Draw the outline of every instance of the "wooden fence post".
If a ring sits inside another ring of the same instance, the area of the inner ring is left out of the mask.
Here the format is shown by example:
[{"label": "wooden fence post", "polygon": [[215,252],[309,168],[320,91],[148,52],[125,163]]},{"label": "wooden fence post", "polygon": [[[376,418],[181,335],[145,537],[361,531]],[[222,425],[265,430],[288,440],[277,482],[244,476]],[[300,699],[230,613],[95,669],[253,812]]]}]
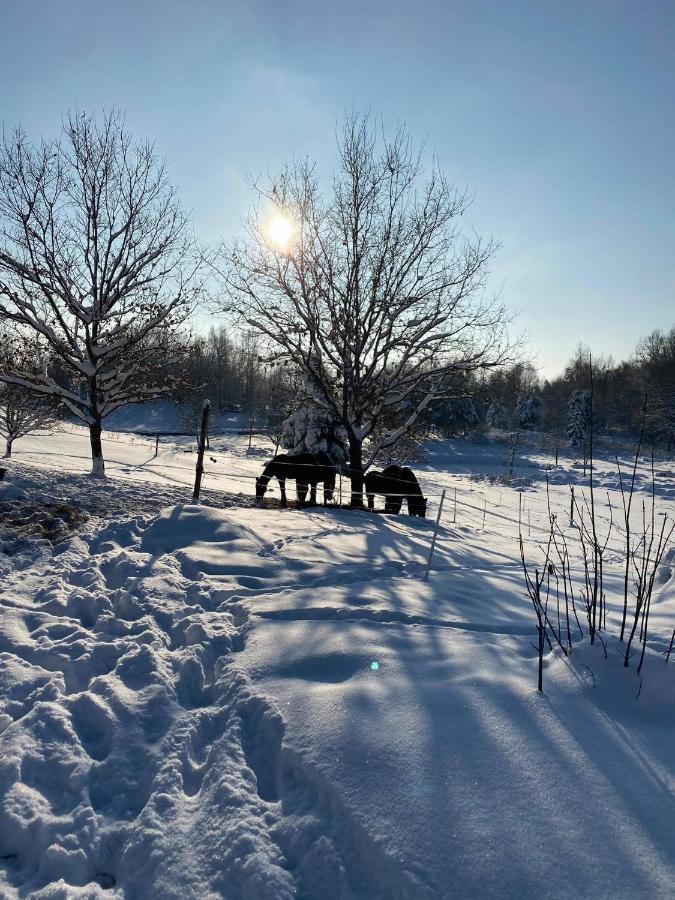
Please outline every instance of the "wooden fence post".
[{"label": "wooden fence post", "polygon": [[155,459],[158,456],[159,440],[160,435],[157,432],[155,443],[155,451],[154,455]]},{"label": "wooden fence post", "polygon": [[193,501],[198,503],[200,495],[201,485],[204,468],[203,463],[210,408],[210,400],[204,401],[198,448],[198,456],[196,470],[196,475],[193,496]]},{"label": "wooden fence post", "polygon": [[443,505],[446,491],[443,489],[441,496],[434,532],[430,549],[429,556],[424,577],[424,581],[428,580],[429,573],[436,542]]}]

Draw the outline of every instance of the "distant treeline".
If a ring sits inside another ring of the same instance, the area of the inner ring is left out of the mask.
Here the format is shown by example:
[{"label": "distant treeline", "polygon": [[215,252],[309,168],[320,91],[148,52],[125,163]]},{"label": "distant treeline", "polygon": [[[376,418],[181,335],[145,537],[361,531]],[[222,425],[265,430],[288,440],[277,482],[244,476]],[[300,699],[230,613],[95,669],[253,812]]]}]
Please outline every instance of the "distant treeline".
[{"label": "distant treeline", "polygon": [[[532,364],[523,363],[492,371],[482,377],[470,376],[452,386],[453,398],[435,402],[420,422],[421,429],[432,426],[446,434],[465,434],[485,427],[504,430],[535,429],[564,434],[569,430],[570,404],[576,393],[590,391],[592,366],[594,429],[600,433],[637,433],[640,428],[644,401],[647,396],[647,430],[652,440],[671,446],[675,444],[675,327],[666,333],[656,331],[639,341],[630,359],[617,363],[610,358],[592,355],[590,349],[581,344],[558,378],[542,379]],[[174,399],[184,410],[186,424],[195,418],[204,398],[208,396],[218,411],[241,410],[258,429],[276,431],[280,417],[290,414],[297,403],[304,402],[298,374],[288,365],[267,362],[254,335],[239,339],[222,327],[193,339],[185,361],[180,385],[174,392]]]},{"label": "distant treeline", "polygon": [[[594,432],[602,434],[615,433],[638,434],[646,398],[646,434],[651,441],[669,448],[675,447],[675,327],[668,332],[655,331],[638,342],[630,359],[616,363],[610,358],[593,355],[588,347],[580,345],[558,378],[542,379],[532,364],[524,362],[478,375],[470,374],[448,385],[450,398],[433,402],[420,418],[415,430],[420,435],[432,429],[447,435],[467,434],[483,429],[509,431],[536,429],[561,436],[561,443],[566,443],[579,408],[590,390],[592,372]],[[258,338],[252,334],[241,336],[223,326],[209,330],[208,334],[181,339],[181,349],[159,348],[157,366],[164,366],[176,385],[171,396],[181,410],[185,428],[196,428],[204,398],[209,398],[217,412],[242,411],[249,428],[267,433],[276,442],[281,434],[281,423],[311,398],[311,388],[291,364],[271,360],[263,353]],[[406,416],[416,399],[412,397],[383,426],[393,428]],[[59,378],[58,363],[52,363],[53,371],[60,381],[68,381],[64,372]]]},{"label": "distant treeline", "polygon": [[670,448],[675,445],[675,327],[666,333],[657,330],[639,341],[630,359],[616,363],[609,357],[593,356],[588,347],[580,345],[560,376],[552,379],[540,379],[531,365],[517,365],[505,371],[493,372],[487,377],[477,393],[487,405],[486,417],[492,404],[502,404],[513,428],[537,427],[549,432],[568,432],[575,404],[593,388],[593,427],[599,433],[639,433],[646,399],[646,434],[653,442],[662,443]]}]

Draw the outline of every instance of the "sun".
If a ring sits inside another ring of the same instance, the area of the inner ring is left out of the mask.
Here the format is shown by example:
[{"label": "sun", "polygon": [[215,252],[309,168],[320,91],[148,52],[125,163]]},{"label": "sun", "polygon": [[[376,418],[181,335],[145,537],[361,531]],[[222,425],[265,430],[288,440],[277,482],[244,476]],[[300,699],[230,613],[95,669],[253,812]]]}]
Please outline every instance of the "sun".
[{"label": "sun", "polygon": [[287,251],[291,244],[296,230],[293,222],[287,216],[277,212],[270,217],[263,227],[263,232],[266,242],[274,249],[281,252]]}]

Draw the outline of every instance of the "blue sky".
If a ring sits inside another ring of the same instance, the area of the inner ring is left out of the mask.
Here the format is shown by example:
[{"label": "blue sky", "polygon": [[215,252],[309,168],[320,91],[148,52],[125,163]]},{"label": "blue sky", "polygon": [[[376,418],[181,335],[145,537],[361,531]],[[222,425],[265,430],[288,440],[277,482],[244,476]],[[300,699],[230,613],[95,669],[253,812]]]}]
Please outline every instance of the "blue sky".
[{"label": "blue sky", "polygon": [[446,2],[352,2],[171,0],[104,3],[90,0],[4,0],[0,5],[0,119],[7,129],[19,123],[32,135],[53,134],[67,108],[123,107],[132,132],[155,140],[202,239],[212,241],[234,234],[252,198],[245,175],[275,170],[294,155],[315,157],[323,171],[331,172],[335,123],[346,109],[374,109],[389,123],[405,122],[416,139],[426,139],[452,181],[476,193],[468,224],[503,244],[493,263],[491,285],[519,315],[544,375],[559,371],[581,339],[596,352],[626,357],[640,335],[675,324],[675,115],[675,3],[610,1]]}]

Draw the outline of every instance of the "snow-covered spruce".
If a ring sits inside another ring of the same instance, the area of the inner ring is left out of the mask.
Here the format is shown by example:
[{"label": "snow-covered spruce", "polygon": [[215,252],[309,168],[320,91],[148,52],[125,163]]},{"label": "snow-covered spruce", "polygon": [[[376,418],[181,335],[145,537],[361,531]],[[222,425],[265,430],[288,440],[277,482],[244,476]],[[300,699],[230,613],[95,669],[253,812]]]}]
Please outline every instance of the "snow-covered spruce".
[{"label": "snow-covered spruce", "polygon": [[590,392],[586,390],[575,390],[571,395],[568,403],[567,420],[567,430],[568,444],[572,449],[585,455],[591,426],[591,399]]},{"label": "snow-covered spruce", "polygon": [[344,465],[348,459],[348,449],[345,430],[335,420],[331,414],[310,402],[306,402],[284,420],[281,444],[293,454],[308,452],[313,453],[326,452],[336,465]]},{"label": "snow-covered spruce", "polygon": [[508,431],[511,426],[511,418],[508,409],[504,403],[496,400],[491,402],[486,413],[486,424],[489,429],[503,431]]}]

